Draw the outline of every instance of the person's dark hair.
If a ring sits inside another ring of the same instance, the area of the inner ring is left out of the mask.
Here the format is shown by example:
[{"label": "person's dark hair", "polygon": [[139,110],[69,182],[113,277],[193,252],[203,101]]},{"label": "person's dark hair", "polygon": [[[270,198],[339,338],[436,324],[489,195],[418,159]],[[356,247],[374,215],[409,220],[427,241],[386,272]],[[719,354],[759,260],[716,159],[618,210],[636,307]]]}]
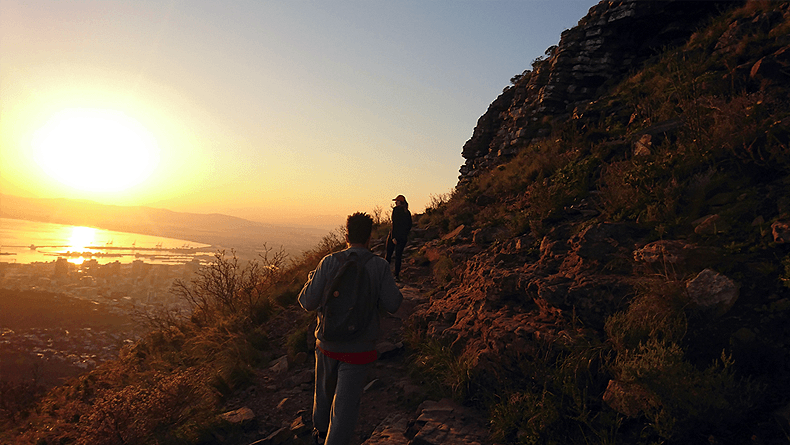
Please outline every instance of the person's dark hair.
[{"label": "person's dark hair", "polygon": [[346,225],[348,242],[351,244],[362,244],[368,241],[372,233],[373,219],[365,213],[357,212],[348,216]]}]

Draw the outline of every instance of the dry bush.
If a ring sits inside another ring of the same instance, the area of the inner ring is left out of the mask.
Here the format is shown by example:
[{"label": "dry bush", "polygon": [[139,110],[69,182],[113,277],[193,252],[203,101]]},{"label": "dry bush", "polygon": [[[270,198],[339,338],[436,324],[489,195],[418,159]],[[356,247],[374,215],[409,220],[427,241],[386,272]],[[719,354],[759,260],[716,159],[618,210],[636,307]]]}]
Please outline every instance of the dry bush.
[{"label": "dry bush", "polygon": [[189,282],[175,280],[171,292],[188,302],[193,308],[192,319],[198,323],[209,324],[215,319],[231,316],[244,316],[254,311],[260,311],[260,307],[269,304],[269,294],[273,287],[279,284],[283,276],[287,254],[282,250],[275,252],[264,246],[264,252],[259,255],[260,260],[251,261],[243,267],[233,252],[231,258],[226,258],[224,250],[215,254],[215,261],[199,269],[194,279]]},{"label": "dry bush", "polygon": [[424,209],[424,213],[429,214],[438,211],[449,202],[452,198],[454,194],[454,189],[449,192],[445,193],[433,194],[429,194],[429,202]]},{"label": "dry bush", "polygon": [[90,439],[84,443],[100,444],[171,442],[188,439],[191,434],[188,428],[184,429],[193,413],[203,410],[209,411],[213,406],[213,397],[206,388],[195,383],[206,379],[197,369],[153,373],[135,385],[130,385],[119,389],[105,390],[99,389],[89,411],[79,421],[79,436]]},{"label": "dry bush", "polygon": [[516,378],[499,382],[501,396],[494,399],[491,409],[492,437],[500,443],[539,444],[551,443],[578,444],[600,443],[604,444],[619,443],[618,431],[622,420],[621,416],[609,410],[602,409],[600,395],[604,390],[608,377],[603,366],[610,360],[611,349],[594,338],[576,334],[575,339],[543,343],[530,358],[522,357],[518,364],[520,372]]},{"label": "dry bush", "polygon": [[345,226],[341,226],[323,237],[321,241],[313,248],[304,252],[298,263],[294,265],[293,269],[307,269],[312,270],[324,256],[344,249],[346,245],[346,230]]}]

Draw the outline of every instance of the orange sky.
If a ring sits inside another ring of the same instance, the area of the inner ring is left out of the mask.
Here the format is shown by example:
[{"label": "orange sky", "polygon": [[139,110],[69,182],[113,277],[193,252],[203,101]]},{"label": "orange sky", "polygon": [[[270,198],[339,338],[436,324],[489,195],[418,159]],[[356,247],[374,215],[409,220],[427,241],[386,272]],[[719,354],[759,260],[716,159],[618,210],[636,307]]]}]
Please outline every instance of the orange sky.
[{"label": "orange sky", "polygon": [[[119,205],[140,205],[203,213],[222,213],[265,222],[340,225],[348,213],[389,207],[395,195],[406,195],[413,211],[421,212],[432,196],[448,192],[456,184],[463,145],[471,135],[477,120],[508,83],[585,14],[594,1],[341,1],[205,2],[3,0],[0,6],[0,192],[19,196],[78,198]],[[80,134],[64,134],[63,128],[84,128]],[[56,123],[70,115],[67,126]]]}]

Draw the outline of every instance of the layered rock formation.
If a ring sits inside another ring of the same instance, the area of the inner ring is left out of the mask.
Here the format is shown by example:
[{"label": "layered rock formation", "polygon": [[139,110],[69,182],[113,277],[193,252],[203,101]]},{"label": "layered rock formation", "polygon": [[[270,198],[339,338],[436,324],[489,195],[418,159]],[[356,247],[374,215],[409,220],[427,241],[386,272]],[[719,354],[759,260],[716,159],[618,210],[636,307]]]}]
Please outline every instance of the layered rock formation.
[{"label": "layered rock formation", "polygon": [[601,2],[590,9],[588,15],[581,19],[576,27],[562,33],[559,45],[546,50],[547,58],[533,62],[533,69],[513,78],[513,85],[505,89],[478,121],[472,136],[463,147],[462,155],[467,160],[460,170],[461,183],[479,172],[510,158],[521,148],[551,134],[551,119],[565,119],[583,110],[586,103],[599,96],[629,73],[666,48],[683,43],[709,17],[731,7],[737,6],[740,2],[633,1]]}]

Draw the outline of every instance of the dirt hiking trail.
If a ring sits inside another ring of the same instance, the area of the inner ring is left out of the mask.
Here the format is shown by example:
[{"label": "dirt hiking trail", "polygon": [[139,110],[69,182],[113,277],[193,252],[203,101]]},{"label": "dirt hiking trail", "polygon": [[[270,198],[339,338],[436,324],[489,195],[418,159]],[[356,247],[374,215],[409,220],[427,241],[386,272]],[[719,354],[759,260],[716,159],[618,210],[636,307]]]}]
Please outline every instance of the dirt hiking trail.
[{"label": "dirt hiking trail", "polygon": [[[419,304],[428,300],[419,288],[410,284],[398,283],[405,300],[396,313],[382,316],[380,337],[377,346],[380,358],[370,370],[361,402],[360,415],[352,445],[406,444],[423,445],[457,444],[482,445],[489,443],[484,415],[447,399],[429,401],[425,388],[408,374],[409,353],[404,346],[404,323]],[[267,367],[258,369],[252,385],[227,403],[228,419],[242,424],[245,434],[242,440],[233,442],[239,444],[270,445],[311,444],[312,423],[311,419],[315,358],[307,354],[300,354],[294,359],[288,359],[284,353]],[[280,314],[274,322],[273,330],[286,329],[301,315],[294,309]]]}]

